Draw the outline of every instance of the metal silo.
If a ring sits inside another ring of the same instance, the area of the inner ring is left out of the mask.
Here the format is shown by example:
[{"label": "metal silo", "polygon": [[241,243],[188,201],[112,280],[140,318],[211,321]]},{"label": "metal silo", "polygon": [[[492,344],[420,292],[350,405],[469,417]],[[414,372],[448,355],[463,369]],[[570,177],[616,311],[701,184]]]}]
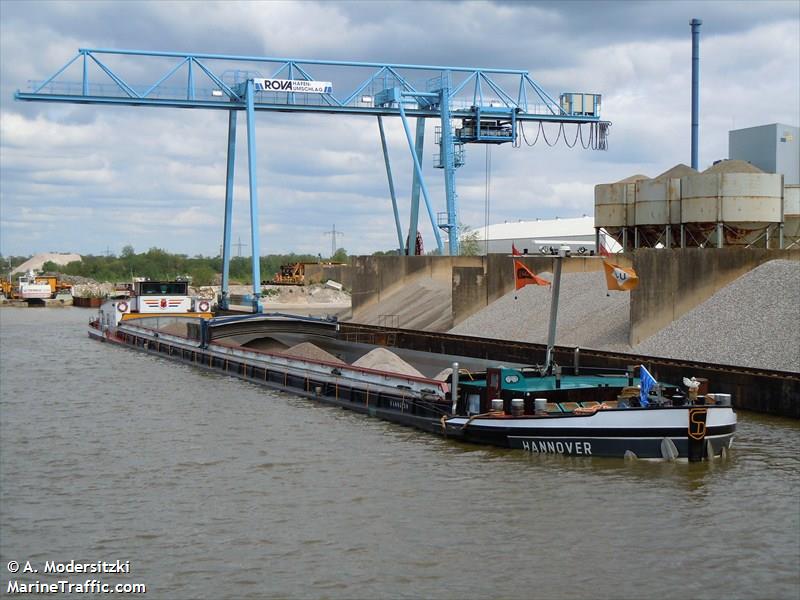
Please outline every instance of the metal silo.
[{"label": "metal silo", "polygon": [[631,245],[631,241],[628,234],[632,234],[635,223],[635,211],[637,188],[637,182],[648,179],[643,175],[635,175],[615,183],[609,184],[600,184],[595,186],[595,227],[598,231],[601,227],[625,249]]},{"label": "metal silo", "polygon": [[700,174],[681,177],[681,226],[685,245],[690,246],[761,245],[768,245],[770,235],[783,218],[782,176],[763,173],[756,168],[741,161],[722,161]]},{"label": "metal silo", "polygon": [[670,247],[679,243],[679,237],[681,206],[681,177],[698,172],[684,164],[678,164],[655,178],[638,182],[635,204],[635,247],[655,247],[659,245]]},{"label": "metal silo", "polygon": [[783,206],[784,213],[783,246],[785,248],[800,247],[800,185],[785,185]]}]

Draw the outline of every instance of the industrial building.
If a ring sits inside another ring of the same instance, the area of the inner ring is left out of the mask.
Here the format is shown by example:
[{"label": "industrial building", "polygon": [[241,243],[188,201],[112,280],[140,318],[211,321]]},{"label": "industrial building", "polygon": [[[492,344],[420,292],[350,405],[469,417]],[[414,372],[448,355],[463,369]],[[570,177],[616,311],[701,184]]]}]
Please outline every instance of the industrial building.
[{"label": "industrial building", "polygon": [[506,222],[476,229],[480,254],[511,254],[513,245],[521,254],[550,254],[552,249],[562,245],[569,245],[573,253],[588,255],[596,251],[595,219],[584,214],[582,217],[570,218],[540,219],[535,220]]},{"label": "industrial building", "polygon": [[764,172],[784,175],[784,185],[800,185],[800,131],[799,127],[778,123],[770,124],[729,131],[729,159],[746,161],[756,166]]}]

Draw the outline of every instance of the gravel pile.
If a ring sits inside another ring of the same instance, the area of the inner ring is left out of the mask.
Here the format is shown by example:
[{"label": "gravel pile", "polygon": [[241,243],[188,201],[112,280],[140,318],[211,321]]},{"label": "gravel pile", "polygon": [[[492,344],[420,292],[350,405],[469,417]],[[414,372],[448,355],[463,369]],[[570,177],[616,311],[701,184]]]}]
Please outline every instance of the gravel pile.
[{"label": "gravel pile", "polygon": [[750,367],[800,372],[800,261],[775,260],[765,263],[736,280],[653,336],[637,345],[632,351],[641,354]]},{"label": "gravel pile", "polygon": [[115,289],[115,285],[111,283],[99,283],[91,280],[87,283],[79,284],[73,284],[73,296],[80,297],[104,297],[108,295],[113,295]]},{"label": "gravel pile", "polygon": [[[556,336],[556,345],[572,345],[587,348],[601,348],[623,352],[631,350],[628,344],[629,328],[629,292],[608,292],[603,271],[583,273],[566,273],[562,275]],[[452,329],[451,333],[535,343],[546,343],[548,334],[551,291],[549,286],[528,285],[520,290],[509,293],[482,310],[474,314]],[[546,278],[550,278],[550,274],[540,274]]]},{"label": "gravel pile", "polygon": [[[263,286],[263,300],[268,303],[307,304],[314,303],[337,304],[350,304],[350,296],[347,292],[333,289],[322,284],[313,284],[302,286],[287,286],[269,285]],[[245,294],[252,293],[252,287],[249,287]]]},{"label": "gravel pile", "polygon": [[[733,282],[653,336],[634,347],[629,346],[629,294],[624,292],[607,292],[603,272],[564,274],[562,278],[556,344],[747,367],[800,372],[800,261],[775,260],[761,265]],[[530,285],[517,292],[512,292],[467,319],[451,330],[452,333],[535,343],[546,343],[549,323],[550,288]]]},{"label": "gravel pile", "polygon": [[72,253],[41,253],[35,255],[15,268],[10,273],[12,276],[18,273],[23,274],[31,270],[40,272],[45,262],[51,262],[57,265],[66,265],[72,262],[78,262],[82,261],[81,255]]},{"label": "gravel pile", "polygon": [[392,352],[384,348],[379,347],[372,350],[354,362],[353,366],[378,370],[418,377],[423,377],[421,372]]},{"label": "gravel pile", "polygon": [[673,178],[679,178],[692,175],[697,175],[698,171],[682,163],[679,163],[666,171],[655,177],[653,181],[662,181]]},{"label": "gravel pile", "polygon": [[763,173],[763,171],[757,167],[746,161],[730,159],[720,161],[703,171],[704,174],[715,173]]},{"label": "gravel pile", "polygon": [[313,344],[309,342],[303,342],[290,347],[282,352],[286,354],[295,357],[341,364],[346,364],[342,360]]}]

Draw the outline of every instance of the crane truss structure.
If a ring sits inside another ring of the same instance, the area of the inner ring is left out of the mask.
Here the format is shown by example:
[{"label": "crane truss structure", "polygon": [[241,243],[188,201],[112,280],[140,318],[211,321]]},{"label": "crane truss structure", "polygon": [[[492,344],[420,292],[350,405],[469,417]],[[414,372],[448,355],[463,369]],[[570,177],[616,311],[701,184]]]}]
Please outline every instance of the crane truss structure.
[{"label": "crane truss structure", "polygon": [[[17,91],[14,98],[21,101],[227,110],[229,115],[221,306],[227,307],[229,274],[237,113],[245,111],[247,133],[254,311],[260,311],[260,257],[255,116],[256,111],[376,116],[401,254],[413,252],[419,220],[419,197],[421,191],[440,254],[446,253],[439,229],[448,233],[448,253],[459,254],[458,210],[455,172],[464,162],[463,146],[469,143],[496,144],[516,142],[523,122],[551,123],[576,125],[583,141],[582,125],[589,124],[589,143],[583,148],[605,149],[609,123],[600,119],[600,95],[564,92],[556,102],[523,70],[496,69],[322,60],[310,60],[213,54],[101,49],[79,49],[76,55],[48,78],[29,82],[29,91]],[[413,164],[411,206],[406,244],[403,234],[382,117],[400,117]],[[440,150],[434,158],[434,166],[443,169],[446,204],[445,219],[437,219],[422,171],[425,119],[438,119],[437,140]],[[145,84],[129,83],[131,76],[148,80]],[[408,119],[417,118],[414,135]]]}]

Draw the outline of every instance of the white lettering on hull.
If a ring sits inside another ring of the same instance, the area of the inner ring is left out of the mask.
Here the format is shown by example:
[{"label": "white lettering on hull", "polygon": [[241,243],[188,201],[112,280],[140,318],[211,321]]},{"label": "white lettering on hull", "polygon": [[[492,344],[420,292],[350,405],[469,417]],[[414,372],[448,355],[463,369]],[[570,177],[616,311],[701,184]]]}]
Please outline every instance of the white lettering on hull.
[{"label": "white lettering on hull", "polygon": [[592,455],[592,451],[591,442],[585,441],[551,441],[521,440],[522,449],[532,453],[560,454],[571,455]]}]

